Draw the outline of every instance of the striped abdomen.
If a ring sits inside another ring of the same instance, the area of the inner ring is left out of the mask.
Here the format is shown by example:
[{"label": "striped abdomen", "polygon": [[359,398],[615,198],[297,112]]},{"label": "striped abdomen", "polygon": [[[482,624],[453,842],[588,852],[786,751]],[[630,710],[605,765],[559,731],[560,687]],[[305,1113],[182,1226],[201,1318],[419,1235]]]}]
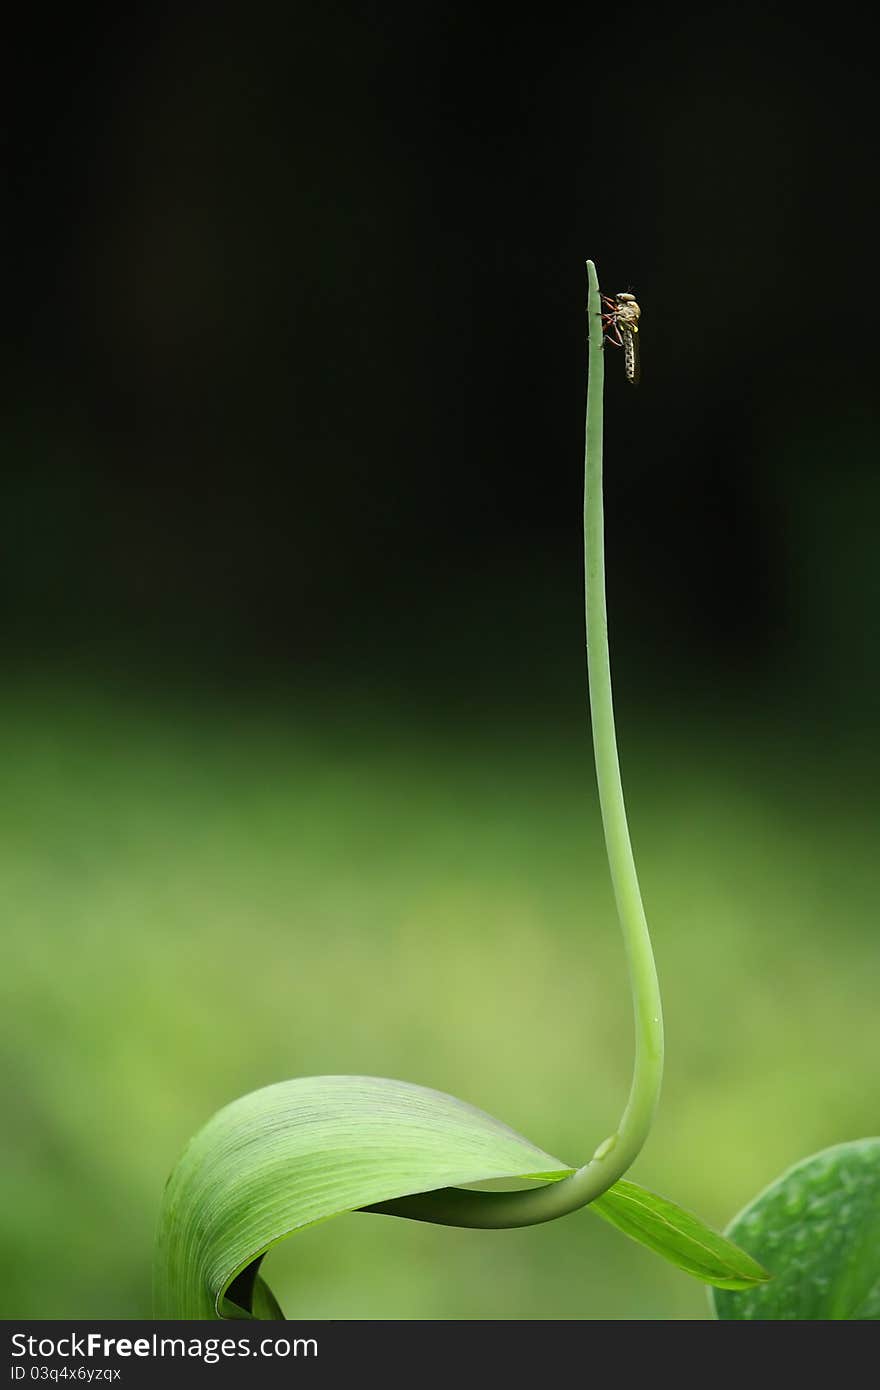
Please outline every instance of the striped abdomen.
[{"label": "striped abdomen", "polygon": [[640,377],[640,360],[638,330],[638,326],[631,326],[618,320],[624,348],[624,359],[625,373],[627,381],[634,385],[638,384]]}]

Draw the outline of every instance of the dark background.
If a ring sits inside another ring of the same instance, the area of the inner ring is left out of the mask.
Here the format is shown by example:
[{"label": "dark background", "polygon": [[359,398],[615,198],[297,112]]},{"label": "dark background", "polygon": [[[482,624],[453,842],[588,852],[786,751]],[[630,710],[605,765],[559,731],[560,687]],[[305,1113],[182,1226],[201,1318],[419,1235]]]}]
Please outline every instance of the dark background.
[{"label": "dark background", "polygon": [[[581,513],[588,256],[608,294],[634,287],[642,307],[643,384],[634,392],[608,351],[605,464],[611,645],[624,781],[664,996],[668,1061],[658,1121],[633,1176],[720,1227],[781,1170],[815,1150],[877,1131],[878,505],[875,44],[843,11],[763,7],[360,5],[297,3],[29,11],[7,43],[0,537],[0,910],[8,958],[0,975],[0,1110],[4,1112],[0,1292],[6,1317],[148,1317],[152,1241],[162,1188],[176,1154],[210,1114],[236,1096],[287,1077],[340,1073],[403,1077],[481,1105],[567,1161],[581,1162],[617,1122],[630,1079],[633,1027],[590,763],[584,664]],[[271,1252],[267,1276],[289,1316],[321,1318],[696,1318],[708,1315],[704,1289],[585,1213],[529,1231],[484,1234],[360,1216],[322,1224]]]},{"label": "dark background", "polygon": [[[477,680],[510,701],[541,681],[545,699],[582,674],[570,637],[580,623],[579,503],[584,366],[585,257],[595,258],[606,293],[634,285],[643,307],[643,387],[631,396],[611,361],[607,463],[612,605],[621,662],[714,685],[779,677],[814,687],[839,680],[839,658],[877,670],[877,579],[868,569],[877,499],[872,169],[872,53],[856,32],[768,9],[550,9],[517,17],[493,7],[300,4],[193,15],[181,7],[45,29],[37,20],[14,62],[19,99],[10,143],[12,231],[6,323],[7,451],[2,549],[6,660],[59,656],[92,665],[187,671],[249,684],[261,678],[377,682],[417,701]],[[865,567],[839,598],[840,567]]]}]

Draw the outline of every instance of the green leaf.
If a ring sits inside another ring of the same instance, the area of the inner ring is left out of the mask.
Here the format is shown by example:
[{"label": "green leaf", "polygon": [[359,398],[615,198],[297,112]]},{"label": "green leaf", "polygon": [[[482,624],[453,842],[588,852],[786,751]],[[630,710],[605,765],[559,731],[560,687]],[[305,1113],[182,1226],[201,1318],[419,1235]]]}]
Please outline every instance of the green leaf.
[{"label": "green leaf", "polygon": [[338,1214],[410,1194],[497,1178],[561,1179],[573,1171],[491,1116],[451,1096],[404,1082],[368,1077],[331,1076],[295,1079],[251,1093],[220,1110],[188,1144],[166,1185],[159,1225],[154,1274],[154,1305],[156,1318],[279,1317],[280,1309],[255,1269],[261,1256],[284,1236]]},{"label": "green leaf", "polygon": [[796,1164],[759,1195],[730,1223],[729,1234],[747,1242],[773,1273],[772,1283],[744,1294],[714,1294],[714,1309],[718,1319],[803,1320],[880,1320],[880,1137],[847,1142],[820,1152]]},{"label": "green leaf", "polygon": [[627,1235],[705,1283],[728,1289],[751,1288],[771,1277],[756,1261],[736,1244],[672,1202],[628,1181],[621,1180],[590,1205],[590,1209]]}]

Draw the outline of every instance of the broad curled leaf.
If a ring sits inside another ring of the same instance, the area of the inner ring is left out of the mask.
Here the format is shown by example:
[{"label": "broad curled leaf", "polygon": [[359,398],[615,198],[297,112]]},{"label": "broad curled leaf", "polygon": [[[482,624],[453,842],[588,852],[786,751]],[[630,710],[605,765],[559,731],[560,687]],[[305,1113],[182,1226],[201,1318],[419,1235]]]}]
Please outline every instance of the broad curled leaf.
[{"label": "broad curled leaf", "polygon": [[671,1201],[626,1180],[621,1180],[591,1204],[590,1209],[634,1240],[654,1251],[688,1273],[708,1284],[727,1289],[753,1288],[770,1277],[759,1263],[732,1241]]},{"label": "broad curled leaf", "polygon": [[815,1154],[792,1167],[753,1200],[733,1221],[727,1231],[734,1238],[744,1240],[773,1273],[772,1284],[745,1293],[712,1295],[717,1318],[727,1320],[880,1320],[880,1136],[841,1144]]},{"label": "broad curled leaf", "polygon": [[154,1275],[154,1313],[160,1319],[281,1316],[273,1297],[254,1267],[265,1251],[292,1232],[344,1212],[418,1192],[498,1178],[560,1179],[572,1170],[482,1110],[442,1093],[405,1082],[369,1077],[329,1076],[296,1079],[265,1088],[240,1098],[217,1113],[190,1142],[168,1180],[160,1216]]}]

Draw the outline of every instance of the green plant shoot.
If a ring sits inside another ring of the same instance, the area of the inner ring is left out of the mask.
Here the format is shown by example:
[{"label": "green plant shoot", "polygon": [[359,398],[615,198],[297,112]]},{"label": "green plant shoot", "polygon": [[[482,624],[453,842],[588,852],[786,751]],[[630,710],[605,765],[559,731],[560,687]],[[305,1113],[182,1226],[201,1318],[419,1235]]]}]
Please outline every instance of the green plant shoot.
[{"label": "green plant shoot", "polygon": [[[606,610],[602,478],[604,360],[601,298],[595,265],[588,260],[589,363],[585,461],[584,527],[587,660],[595,763],[607,856],[631,980],[635,1028],[634,1068],[629,1096],[617,1129],[595,1147],[591,1158],[578,1168],[556,1158],[484,1112],[440,1092],[404,1082],[354,1076],[304,1078],[266,1087],[225,1106],[189,1143],[168,1181],[161,1211],[154,1272],[155,1313],[158,1318],[279,1317],[281,1311],[259,1269],[265,1253],[286,1236],[346,1211],[362,1210],[440,1224],[489,1229],[520,1227],[550,1221],[585,1206],[698,1279],[728,1290],[749,1289],[767,1278],[764,1270],[739,1247],[678,1206],[623,1179],[647,1139],[657,1107],[663,1071],[663,1026],[659,987],[628,829],[615,734]],[[491,1179],[528,1179],[532,1186],[513,1191],[475,1191],[463,1186]]]}]

